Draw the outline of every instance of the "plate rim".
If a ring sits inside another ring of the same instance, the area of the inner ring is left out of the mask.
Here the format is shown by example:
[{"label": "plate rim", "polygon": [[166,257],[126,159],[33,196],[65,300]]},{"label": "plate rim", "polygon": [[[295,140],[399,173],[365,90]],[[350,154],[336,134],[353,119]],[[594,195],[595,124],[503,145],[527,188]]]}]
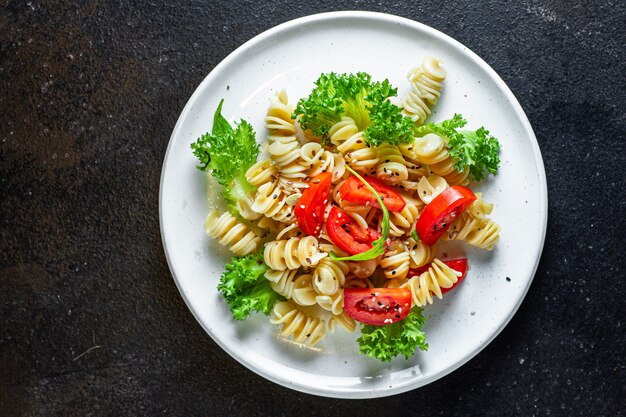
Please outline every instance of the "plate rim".
[{"label": "plate rim", "polygon": [[[377,398],[399,394],[425,386],[453,372],[472,359],[492,342],[510,322],[525,299],[535,277],[544,247],[548,220],[548,189],[544,163],[536,136],[526,114],[515,96],[508,86],[489,64],[469,48],[450,36],[423,23],[404,17],[386,13],[365,11],[334,11],[309,15],[287,21],[264,31],[253,37],[232,51],[213,68],[195,89],[183,108],[172,131],[163,160],[159,188],[159,224],[162,244],[169,270],[179,292],[195,319],[216,344],[236,361],[258,375],[284,387],[309,394],[326,397],[349,399]],[[541,191],[539,206],[542,210],[540,241],[535,254],[535,261],[530,278],[510,314],[475,350],[469,352],[461,359],[446,368],[427,377],[417,378],[411,383],[391,388],[358,390],[318,388],[292,381],[282,379],[257,367],[254,363],[236,355],[227,345],[213,335],[210,330],[200,319],[193,305],[185,294],[173,266],[164,231],[163,213],[164,201],[163,186],[167,162],[176,137],[181,129],[182,121],[186,118],[203,87],[215,78],[228,64],[253,46],[279,33],[290,29],[300,24],[338,19],[353,19],[369,19],[386,23],[395,23],[426,32],[467,54],[476,64],[480,66],[505,95],[524,127],[524,133],[528,136],[538,171]]]}]

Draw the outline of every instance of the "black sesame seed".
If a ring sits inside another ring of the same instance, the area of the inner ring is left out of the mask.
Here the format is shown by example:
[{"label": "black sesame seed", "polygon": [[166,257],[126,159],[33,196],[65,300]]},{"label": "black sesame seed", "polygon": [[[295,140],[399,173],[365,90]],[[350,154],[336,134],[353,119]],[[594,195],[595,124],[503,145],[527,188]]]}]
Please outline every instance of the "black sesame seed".
[{"label": "black sesame seed", "polygon": [[506,277],[506,281],[510,282],[511,280],[511,278],[510,277]]}]

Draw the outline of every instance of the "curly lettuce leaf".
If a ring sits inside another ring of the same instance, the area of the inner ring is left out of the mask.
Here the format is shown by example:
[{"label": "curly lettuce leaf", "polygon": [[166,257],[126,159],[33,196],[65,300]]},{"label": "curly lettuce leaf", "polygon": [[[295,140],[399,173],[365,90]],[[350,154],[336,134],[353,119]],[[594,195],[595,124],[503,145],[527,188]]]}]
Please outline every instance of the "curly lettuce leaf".
[{"label": "curly lettuce leaf", "polygon": [[417,348],[424,351],[428,349],[428,344],[426,343],[425,334],[422,330],[425,320],[422,314],[422,309],[418,307],[413,307],[405,319],[394,323],[382,326],[378,326],[364,325],[361,330],[362,335],[357,339],[360,353],[380,360],[386,362],[393,360],[396,356],[403,355],[407,360],[411,357]]},{"label": "curly lettuce leaf", "polygon": [[488,130],[481,126],[477,131],[460,131],[460,136],[456,136],[450,139],[448,143],[450,155],[455,159],[457,168],[460,172],[468,165],[472,177],[477,181],[481,181],[489,174],[496,174],[500,164],[499,151],[501,146],[497,138],[490,135]]},{"label": "curly lettuce leaf", "polygon": [[263,260],[263,253],[261,250],[259,253],[248,255],[244,257],[233,257],[231,263],[226,265],[225,270],[221,277],[217,289],[221,291],[230,308],[230,310],[236,320],[242,320],[249,316],[250,312],[257,311],[269,316],[275,303],[284,299],[270,287],[270,282],[265,278],[264,273],[268,268]]},{"label": "curly lettuce leaf", "polygon": [[468,123],[460,114],[455,114],[453,118],[444,121],[439,123],[430,123],[415,128],[414,131],[415,136],[420,137],[430,133],[434,133],[441,137],[446,141],[450,154],[455,162],[455,168],[462,172],[468,166],[472,178],[477,181],[481,181],[489,174],[496,174],[498,170],[500,162],[499,154],[500,146],[498,139],[490,135],[488,131],[483,127],[475,131],[465,130],[459,130]]},{"label": "curly lettuce leaf", "polygon": [[372,106],[370,113],[371,123],[364,132],[367,143],[373,146],[379,146],[384,143],[395,145],[402,143],[410,143],[413,139],[413,133],[414,123],[412,119],[402,115],[400,108],[387,100],[383,100]]},{"label": "curly lettuce leaf", "polygon": [[196,142],[191,144],[191,149],[200,162],[197,168],[203,171],[209,171],[217,180],[223,188],[223,195],[232,213],[238,216],[237,202],[249,197],[255,189],[246,180],[245,171],[256,162],[259,152],[259,146],[255,138],[255,133],[251,125],[243,119],[233,128],[222,115],[221,111],[224,100],[221,100],[215,113],[212,131],[201,136]]},{"label": "curly lettuce leaf", "polygon": [[413,123],[411,119],[402,115],[400,108],[389,102],[388,98],[397,95],[397,89],[393,88],[387,79],[381,82],[373,82],[369,74],[362,72],[354,74],[338,74],[332,73],[322,74],[315,83],[315,87],[309,96],[299,101],[292,117],[300,116],[299,122],[302,127],[311,131],[316,135],[326,138],[332,125],[340,121],[343,115],[353,119],[359,131],[363,131],[367,143],[376,146],[382,143],[410,142]]}]

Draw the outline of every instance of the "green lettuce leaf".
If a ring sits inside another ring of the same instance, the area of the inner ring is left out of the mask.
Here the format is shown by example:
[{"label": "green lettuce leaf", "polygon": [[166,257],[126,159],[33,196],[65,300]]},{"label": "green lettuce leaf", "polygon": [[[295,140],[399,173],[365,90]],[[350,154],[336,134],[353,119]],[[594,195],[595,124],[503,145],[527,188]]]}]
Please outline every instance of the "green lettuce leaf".
[{"label": "green lettuce leaf", "polygon": [[426,343],[425,334],[422,330],[425,320],[422,314],[422,309],[418,307],[413,307],[405,319],[394,323],[382,326],[378,326],[364,325],[361,330],[362,335],[357,339],[360,353],[387,362],[400,355],[408,359],[412,356],[417,348],[424,351],[428,349],[428,344]]},{"label": "green lettuce leaf", "polygon": [[265,278],[264,273],[268,268],[263,260],[263,250],[255,254],[251,254],[244,257],[233,257],[231,263],[226,265],[225,270],[221,277],[217,289],[221,291],[230,308],[231,312],[236,320],[242,320],[249,316],[250,312],[257,311],[266,315],[270,314],[275,303],[284,299],[271,288],[270,282]]}]

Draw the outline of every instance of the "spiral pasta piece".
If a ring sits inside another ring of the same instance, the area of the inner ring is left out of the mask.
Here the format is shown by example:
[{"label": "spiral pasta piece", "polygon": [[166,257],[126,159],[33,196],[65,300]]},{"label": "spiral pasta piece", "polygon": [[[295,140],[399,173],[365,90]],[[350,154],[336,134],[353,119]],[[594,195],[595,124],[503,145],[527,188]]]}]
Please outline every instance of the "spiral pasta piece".
[{"label": "spiral pasta piece", "polygon": [[419,180],[424,176],[430,175],[430,170],[428,165],[424,164],[417,160],[415,153],[413,150],[413,143],[403,143],[397,146],[403,157],[405,165],[407,169],[408,179],[399,182],[399,187],[409,192],[415,193],[417,190]]},{"label": "spiral pasta piece", "polygon": [[298,270],[287,270],[279,271],[271,269],[265,272],[265,276],[270,282],[271,287],[279,294],[301,306],[309,306],[315,304],[317,294],[312,287],[312,275],[308,274],[304,274],[298,275]]},{"label": "spiral pasta piece", "polygon": [[354,120],[348,117],[343,116],[341,121],[334,124],[331,128],[329,134],[331,142],[336,145],[338,151],[343,154],[346,162],[357,172],[366,173],[370,172],[374,166],[379,162],[377,149],[368,146],[365,142],[365,139],[362,132],[359,132]]},{"label": "spiral pasta piece", "polygon": [[434,258],[436,250],[434,246],[429,246],[425,244],[420,240],[416,242],[413,238],[409,238],[406,242],[408,252],[409,256],[409,264],[410,268],[418,268],[432,262]]},{"label": "spiral pasta piece", "polygon": [[415,138],[412,146],[415,157],[420,163],[429,165],[438,163],[449,157],[449,155],[446,144],[443,138],[433,133],[429,133],[423,136]]},{"label": "spiral pasta piece", "polygon": [[464,185],[469,183],[469,168],[467,167],[462,171],[458,171],[455,167],[454,161],[448,151],[448,147],[444,139],[434,133],[430,133],[415,139],[412,146],[416,159],[422,163],[429,165],[430,171],[434,174],[445,178],[447,182],[453,185]]},{"label": "spiral pasta piece", "polygon": [[373,173],[377,178],[384,182],[392,185],[396,185],[404,181],[408,180],[408,172],[405,160],[397,146],[387,144],[383,144],[378,147],[378,157],[379,163],[377,164]]},{"label": "spiral pasta piece", "polygon": [[279,185],[279,181],[273,181],[262,185],[258,188],[253,202],[251,206],[252,210],[280,222],[285,222],[289,223],[294,221],[293,212],[293,207],[298,200],[287,194]]},{"label": "spiral pasta piece", "polygon": [[418,196],[424,204],[428,204],[438,195],[449,187],[448,183],[445,179],[436,175],[432,175],[428,177],[422,177],[418,184]]},{"label": "spiral pasta piece", "polygon": [[430,268],[420,275],[411,278],[402,286],[411,290],[413,305],[420,307],[433,303],[433,295],[440,299],[442,298],[441,288],[450,288],[456,283],[462,274],[449,267],[439,259],[435,259],[432,263]]},{"label": "spiral pasta piece", "polygon": [[403,244],[398,241],[392,241],[389,249],[380,261],[380,265],[383,269],[385,278],[390,279],[394,279],[405,278],[408,274],[410,262],[410,257]]},{"label": "spiral pasta piece", "polygon": [[445,241],[455,239],[465,241],[473,246],[488,250],[492,250],[499,239],[501,227],[489,218],[480,218],[474,217],[471,213],[466,211],[459,216],[451,225],[444,236]]},{"label": "spiral pasta piece", "polygon": [[254,164],[247,170],[245,175],[247,180],[250,185],[257,187],[272,181],[276,177],[277,171],[276,167],[272,163],[271,159],[265,159]]},{"label": "spiral pasta piece", "polygon": [[325,295],[330,295],[334,294],[342,287],[345,282],[345,276],[348,272],[349,268],[346,262],[332,260],[328,257],[321,259],[313,273],[313,287],[318,294]]},{"label": "spiral pasta piece", "polygon": [[355,330],[356,326],[355,320],[348,316],[345,311],[338,315],[334,315],[328,319],[327,323],[328,333],[334,334],[336,328],[341,327],[351,333]]},{"label": "spiral pasta piece", "polygon": [[306,177],[306,167],[300,163],[301,149],[296,134],[295,122],[290,118],[294,108],[289,105],[287,96],[284,91],[280,91],[270,100],[270,104],[265,121],[269,133],[267,150],[271,160],[275,165],[277,170],[283,177],[288,178],[295,182],[297,186],[304,186],[306,183],[300,180]]},{"label": "spiral pasta piece", "polygon": [[402,211],[390,213],[390,235],[394,237],[409,235],[414,228],[418,217],[419,217],[419,208],[415,203],[405,200],[406,204]]},{"label": "spiral pasta piece", "polygon": [[301,162],[307,169],[307,177],[314,177],[324,172],[332,172],[332,181],[335,182],[339,181],[344,175],[346,171],[345,166],[345,161],[341,156],[324,149],[319,143],[309,142],[302,146],[301,151]]},{"label": "spiral pasta piece", "polygon": [[318,305],[325,310],[329,311],[334,315],[340,315],[344,310],[344,295],[343,288],[339,288],[334,294],[326,295],[317,295],[315,298]]},{"label": "spiral pasta piece", "polygon": [[477,218],[484,218],[492,212],[494,205],[483,200],[483,194],[477,191],[476,196],[476,200],[472,203],[468,209],[469,213],[473,216]]},{"label": "spiral pasta piece", "polygon": [[227,212],[220,215],[217,210],[212,210],[208,215],[204,223],[204,228],[207,235],[218,240],[219,244],[228,248],[235,254],[239,256],[244,256],[256,251],[260,244],[261,238],[244,224],[239,222],[234,216]]},{"label": "spiral pasta piece", "polygon": [[280,136],[291,136],[296,134],[295,121],[291,119],[294,108],[288,104],[288,97],[285,90],[279,90],[270,100],[270,105],[265,120],[266,128],[271,132]]},{"label": "spiral pasta piece", "polygon": [[322,259],[328,255],[319,251],[317,239],[311,235],[303,238],[293,237],[286,240],[278,240],[272,241],[266,244],[264,252],[264,262],[271,268],[275,270],[296,269],[302,266],[309,267],[317,264]]},{"label": "spiral pasta piece", "polygon": [[412,117],[416,124],[423,124],[427,117],[431,114],[431,110],[438,102],[446,75],[446,71],[441,65],[441,61],[431,56],[426,56],[421,65],[415,68],[409,73],[407,77],[411,85],[410,91],[403,101],[403,105],[405,112],[408,116]]},{"label": "spiral pasta piece", "polygon": [[282,325],[280,335],[287,338],[291,336],[294,342],[309,346],[314,346],[326,337],[326,324],[325,320],[310,316],[300,309],[292,302],[287,301],[275,304],[273,311],[274,317],[269,321],[273,324]]}]

